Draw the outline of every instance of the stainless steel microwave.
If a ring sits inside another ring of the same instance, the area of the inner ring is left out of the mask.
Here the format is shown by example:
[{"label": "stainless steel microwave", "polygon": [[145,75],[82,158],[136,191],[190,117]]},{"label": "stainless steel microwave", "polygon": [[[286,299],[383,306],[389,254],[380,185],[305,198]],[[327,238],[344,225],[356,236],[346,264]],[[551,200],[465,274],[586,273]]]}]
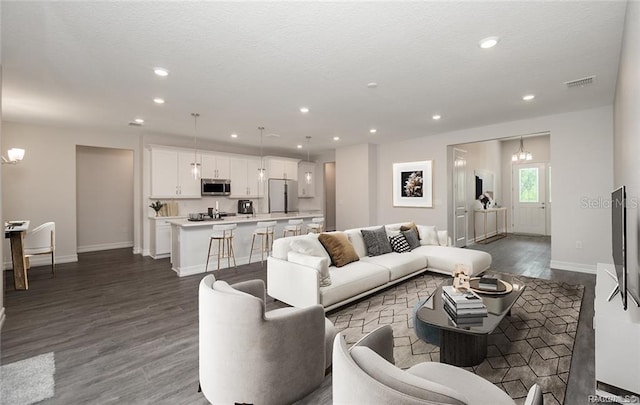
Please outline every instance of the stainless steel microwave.
[{"label": "stainless steel microwave", "polygon": [[226,179],[206,179],[202,178],[201,181],[201,196],[222,196],[231,194],[230,184],[230,180]]}]

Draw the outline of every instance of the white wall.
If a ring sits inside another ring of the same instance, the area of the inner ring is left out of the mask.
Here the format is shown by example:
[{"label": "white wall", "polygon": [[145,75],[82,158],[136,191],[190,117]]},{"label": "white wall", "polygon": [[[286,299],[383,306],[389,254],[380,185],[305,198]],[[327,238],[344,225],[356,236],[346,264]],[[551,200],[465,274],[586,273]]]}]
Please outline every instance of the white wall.
[{"label": "white wall", "polygon": [[[432,224],[442,229],[451,229],[451,211],[447,203],[447,186],[451,179],[447,175],[447,145],[466,143],[500,138],[523,134],[547,132],[551,134],[551,156],[563,157],[555,160],[552,187],[554,199],[554,214],[552,220],[552,267],[559,268],[595,272],[595,263],[605,261],[610,257],[609,236],[599,230],[607,229],[610,220],[608,211],[582,208],[582,201],[586,196],[607,196],[612,188],[613,170],[613,126],[611,105],[575,112],[546,116],[474,128],[387,144],[378,147],[378,170],[377,181],[373,183],[377,189],[378,211],[374,223],[388,223],[412,220],[417,223]],[[393,208],[391,191],[392,163],[433,159],[433,174],[434,208]],[[338,174],[340,183],[344,185],[346,180],[339,177],[346,175],[350,181],[369,174],[357,169],[363,165],[353,161],[361,159],[360,146],[339,149],[336,153],[336,163],[339,167],[343,165],[357,171],[352,174],[344,169]],[[368,225],[367,218],[344,204],[347,198],[339,193],[347,186],[340,186],[337,191],[339,200],[344,202],[337,207],[339,218],[354,214],[351,224],[358,226]],[[583,248],[577,250],[574,243],[579,240],[583,242]],[[354,197],[359,193],[349,192],[346,197]],[[366,187],[356,185],[360,191],[368,191]],[[339,223],[338,229],[345,229]]]},{"label": "white wall", "polygon": [[336,156],[336,228],[342,230],[375,223],[377,207],[376,197],[377,193],[376,171],[376,146],[368,144],[361,144],[337,149]]},{"label": "white wall", "polygon": [[[619,70],[614,106],[614,182],[614,186],[627,185],[627,198],[635,199],[636,204],[640,198],[640,165],[638,157],[640,149],[640,3],[632,1],[628,3]],[[628,218],[627,225],[627,241],[629,274],[638,274],[637,270],[639,266],[640,218],[637,205],[629,205],[627,211]],[[632,291],[639,291],[640,280],[634,277],[630,281]],[[609,256],[603,262],[612,262],[610,242],[606,245],[609,250]],[[611,229],[609,224],[602,230],[609,239]]]},{"label": "white wall", "polygon": [[77,215],[77,234],[78,252],[83,252],[128,247],[133,247],[134,209],[133,205],[134,193],[134,155],[133,150],[77,146],[76,153]]},{"label": "white wall", "polygon": [[[25,159],[18,165],[5,165],[2,175],[3,214],[4,219],[30,219],[34,226],[47,221],[56,221],[56,250],[57,262],[77,261],[76,181],[76,146],[80,145],[129,149],[139,156],[140,142],[137,134],[126,129],[121,132],[111,132],[77,128],[62,128],[7,122],[3,122],[2,150],[18,145],[26,149]],[[134,245],[139,247],[140,194],[136,193],[134,197]],[[140,190],[140,176],[139,157],[134,160],[134,189]],[[4,257],[5,264],[10,263],[10,258]]]}]

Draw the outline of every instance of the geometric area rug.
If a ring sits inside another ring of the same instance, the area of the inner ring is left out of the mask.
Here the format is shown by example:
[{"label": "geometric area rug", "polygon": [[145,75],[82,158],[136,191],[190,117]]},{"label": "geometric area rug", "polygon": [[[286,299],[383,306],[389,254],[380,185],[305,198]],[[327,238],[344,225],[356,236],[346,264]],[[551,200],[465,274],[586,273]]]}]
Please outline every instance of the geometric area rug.
[{"label": "geometric area rug", "polygon": [[[542,390],[545,405],[563,403],[565,395],[584,287],[546,280],[517,276],[527,287],[512,307],[510,316],[506,316],[488,339],[487,357],[480,365],[464,368],[490,381],[507,393],[517,403],[523,403],[529,388],[537,382]],[[413,323],[413,313],[415,305],[429,297],[439,284],[450,277],[431,273],[423,274],[356,302],[349,306],[327,314],[338,332],[342,332],[348,344],[352,344],[380,325],[391,324],[394,335],[394,355],[396,366],[404,369],[425,361],[439,361],[439,347],[420,340],[415,333]]]},{"label": "geometric area rug", "polygon": [[29,405],[53,397],[55,392],[55,384],[54,380],[55,368],[54,352],[49,352],[44,354],[36,356],[9,364],[0,367],[0,404],[23,405]]}]

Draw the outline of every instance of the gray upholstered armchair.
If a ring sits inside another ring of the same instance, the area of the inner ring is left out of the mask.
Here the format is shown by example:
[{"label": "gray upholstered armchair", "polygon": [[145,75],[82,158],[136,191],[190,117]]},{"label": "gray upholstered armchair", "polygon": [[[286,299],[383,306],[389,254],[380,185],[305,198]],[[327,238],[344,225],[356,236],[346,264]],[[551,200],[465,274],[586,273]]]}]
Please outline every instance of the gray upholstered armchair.
[{"label": "gray upholstered armchair", "polygon": [[323,307],[319,305],[306,308],[284,308],[265,312],[265,288],[263,280],[251,280],[230,286],[225,281],[216,281],[213,275],[208,275],[201,281],[199,289],[199,375],[202,392],[209,401],[216,404],[246,403],[251,404],[288,404],[304,397],[322,383],[325,371],[331,361],[331,350],[335,331],[332,323],[325,318]]},{"label": "gray upholstered armchair", "polygon": [[[418,364],[406,370],[399,369],[393,363],[393,331],[389,324],[376,329],[356,343],[349,351],[341,333],[335,337],[333,352],[333,404],[369,404],[386,405],[443,404],[498,405],[502,404],[515,405],[514,401],[503,391],[488,381],[464,369],[436,362],[426,362]],[[529,392],[525,405],[542,405],[542,395],[538,386],[534,385]]]}]

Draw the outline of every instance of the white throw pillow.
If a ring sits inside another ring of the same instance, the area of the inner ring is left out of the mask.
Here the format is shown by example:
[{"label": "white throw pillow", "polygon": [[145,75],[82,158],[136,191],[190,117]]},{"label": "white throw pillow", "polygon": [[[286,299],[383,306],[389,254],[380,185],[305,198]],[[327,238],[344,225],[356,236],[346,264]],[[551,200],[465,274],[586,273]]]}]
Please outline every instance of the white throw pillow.
[{"label": "white throw pillow", "polygon": [[311,256],[315,256],[319,257],[326,258],[330,261],[330,257],[323,245],[319,242],[318,237],[319,234],[308,234],[307,236],[301,237],[296,238],[291,242],[290,247],[292,251],[303,254]]},{"label": "white throw pillow", "polygon": [[449,246],[448,235],[448,231],[446,230],[439,230],[437,231],[437,235],[438,241],[440,246]]},{"label": "white throw pillow", "polygon": [[435,226],[431,226],[417,225],[418,230],[420,237],[420,241],[421,245],[439,245],[438,236],[437,230]]},{"label": "white throw pillow", "polygon": [[288,261],[294,263],[302,265],[313,268],[319,273],[320,279],[320,286],[323,287],[331,285],[331,281],[330,274],[328,269],[330,261],[330,259],[322,257],[313,256],[296,252],[291,250],[288,254]]}]

